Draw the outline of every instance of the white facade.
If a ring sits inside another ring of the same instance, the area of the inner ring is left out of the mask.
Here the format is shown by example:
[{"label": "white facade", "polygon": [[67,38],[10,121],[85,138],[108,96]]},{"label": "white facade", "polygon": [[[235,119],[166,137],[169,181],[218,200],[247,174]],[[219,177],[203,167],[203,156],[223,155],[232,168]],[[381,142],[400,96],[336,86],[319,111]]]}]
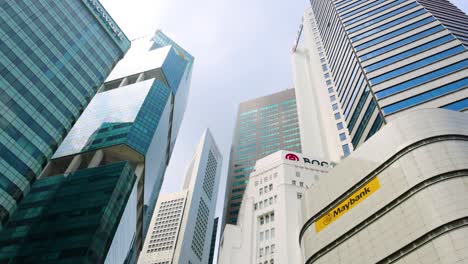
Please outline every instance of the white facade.
[{"label": "white facade", "polygon": [[[334,84],[332,73],[330,73],[326,55],[323,51],[321,38],[317,28],[314,16],[310,7],[305,12],[297,40],[292,53],[293,78],[296,93],[299,122],[301,134],[302,153],[311,153],[337,161],[354,149],[350,143],[349,135]],[[328,144],[322,144],[324,140]]]},{"label": "white facade", "polygon": [[307,263],[468,263],[468,114],[439,109],[421,109],[412,111],[393,120],[333,169],[318,183],[306,191],[302,203],[302,227],[299,239]]},{"label": "white facade", "polygon": [[298,241],[301,215],[300,204],[302,194],[329,171],[329,163],[318,159],[314,160],[310,157],[287,151],[279,151],[257,161],[255,168],[250,177],[241,206],[237,225],[227,224],[221,239],[218,263],[222,264],[255,263],[262,264],[285,263],[299,263],[303,260]]},{"label": "white facade", "polygon": [[145,264],[208,263],[213,227],[222,158],[218,148],[210,132],[206,130],[196,149],[194,156],[188,167],[181,192],[160,195],[150,225],[141,256],[138,263]]}]

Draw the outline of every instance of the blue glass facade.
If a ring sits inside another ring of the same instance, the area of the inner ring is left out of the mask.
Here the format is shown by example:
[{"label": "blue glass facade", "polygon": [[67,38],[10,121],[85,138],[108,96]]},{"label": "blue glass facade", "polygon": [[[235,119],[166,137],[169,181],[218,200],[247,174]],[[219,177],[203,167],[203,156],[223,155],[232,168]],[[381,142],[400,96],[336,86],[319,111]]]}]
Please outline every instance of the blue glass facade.
[{"label": "blue glass facade", "polygon": [[29,189],[39,173],[115,65],[123,56],[131,44],[97,1],[92,5],[87,1],[19,1],[7,0],[0,3],[0,162],[0,221],[4,224],[15,209],[18,202]]},{"label": "blue glass facade", "polygon": [[[79,174],[91,168],[96,172],[92,177],[99,178],[101,169],[104,175],[107,167],[126,162],[131,169],[133,178],[126,181],[125,185],[129,194],[120,198],[119,203],[110,203],[119,213],[111,223],[104,218],[95,219],[99,225],[106,225],[106,243],[100,246],[99,260],[88,263],[135,263],[142,246],[148,223],[161,186],[164,174],[170,156],[171,140],[176,137],[171,134],[174,124],[175,110],[182,119],[188,92],[191,72],[188,66],[191,61],[186,59],[172,47],[166,46],[157,49],[146,49],[141,58],[139,53],[129,53],[116,67],[88,105],[55,153],[51,161],[42,173],[40,181],[51,179],[62,188],[78,191],[81,187],[62,180],[65,176],[75,173]],[[99,196],[99,192],[89,194],[89,199],[83,200],[83,206],[92,206],[93,195]],[[82,242],[82,248],[95,246],[98,241],[87,240]],[[20,254],[16,251],[8,255],[12,259],[21,259]],[[49,225],[49,231],[54,232],[62,226]],[[59,245],[51,245],[50,252],[60,250]],[[11,236],[11,228],[0,235]],[[14,214],[15,219],[21,220],[25,216]],[[62,263],[60,259],[52,259],[50,263]],[[43,224],[42,215],[35,224]],[[24,240],[31,239],[30,234],[26,234]],[[51,200],[47,206],[56,206]],[[142,64],[134,64],[134,58]],[[38,252],[49,252],[37,248]],[[113,184],[118,184],[116,177]],[[83,251],[76,251],[77,256]],[[177,98],[186,98],[178,101]],[[146,61],[140,59],[146,57]]]},{"label": "blue glass facade", "polygon": [[468,73],[467,28],[460,25],[468,21],[467,16],[446,0],[427,1],[401,0],[360,0],[356,1],[340,0],[310,0],[315,15],[325,51],[328,57],[330,69],[335,80],[336,88],[351,138],[352,144],[356,147],[376,133],[380,127],[386,123],[386,116],[400,113],[410,108],[439,107],[460,111],[466,111],[463,107],[451,107],[447,102],[453,101],[462,102],[468,95],[466,80]]},{"label": "blue glass facade", "polygon": [[257,160],[279,150],[288,150],[300,153],[302,151],[299,128],[295,92],[291,89],[245,102],[240,104],[238,114],[236,128],[231,151],[229,173],[226,191],[227,206],[225,209],[225,222],[232,224],[236,224],[243,194],[247,185],[250,175]]},{"label": "blue glass facade", "polygon": [[0,262],[5,263],[102,263],[110,246],[117,224],[123,213],[124,204],[130,195],[135,178],[134,171],[128,162],[119,162],[113,164],[89,169],[85,169],[72,173],[66,177],[62,175],[40,179],[34,183],[29,193],[21,203],[17,211],[0,234]]}]

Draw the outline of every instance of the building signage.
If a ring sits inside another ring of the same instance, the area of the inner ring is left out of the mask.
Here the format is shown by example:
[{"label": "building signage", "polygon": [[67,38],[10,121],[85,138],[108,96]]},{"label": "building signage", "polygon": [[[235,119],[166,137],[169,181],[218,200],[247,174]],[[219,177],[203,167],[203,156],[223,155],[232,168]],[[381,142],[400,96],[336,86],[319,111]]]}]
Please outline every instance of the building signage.
[{"label": "building signage", "polygon": [[100,17],[104,19],[104,20],[112,31],[114,32],[119,39],[123,41],[125,39],[123,33],[122,33],[114,22],[104,9],[98,2],[97,0],[87,0],[87,2],[91,4],[94,8],[94,10],[98,13]]},{"label": "building signage", "polygon": [[[327,167],[329,166],[329,164],[328,162],[315,160],[303,157],[302,160],[305,163]],[[289,153],[285,155],[285,159],[287,160],[296,161],[300,161],[300,159],[297,155],[292,153]]]},{"label": "building signage", "polygon": [[344,201],[321,217],[315,223],[316,232],[318,233],[326,227],[331,223],[339,218],[368,197],[380,188],[380,184],[378,178],[376,177],[351,195],[347,197]]}]

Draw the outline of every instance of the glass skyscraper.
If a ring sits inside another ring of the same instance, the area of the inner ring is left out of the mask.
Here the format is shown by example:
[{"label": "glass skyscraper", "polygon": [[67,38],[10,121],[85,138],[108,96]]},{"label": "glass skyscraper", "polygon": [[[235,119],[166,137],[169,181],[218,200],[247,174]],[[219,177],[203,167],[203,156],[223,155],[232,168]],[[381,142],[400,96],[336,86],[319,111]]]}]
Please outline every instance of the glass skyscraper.
[{"label": "glass skyscraper", "polygon": [[318,49],[328,61],[328,65],[322,66],[324,73],[330,73],[334,81],[337,94],[353,146],[357,147],[369,138],[385,124],[395,117],[412,110],[423,108],[443,108],[465,112],[468,108],[468,56],[467,48],[468,32],[467,26],[468,18],[465,14],[447,0],[428,1],[402,0],[337,0],[311,0],[312,9],[316,22],[317,34],[321,41]]},{"label": "glass skyscraper", "polygon": [[130,44],[128,40],[98,1],[47,1],[43,0],[31,1],[4,0],[0,4],[0,223],[0,230],[15,210],[18,203],[28,191],[42,169],[79,116],[116,64],[129,48]]},{"label": "glass skyscraper", "polygon": [[280,92],[241,103],[239,107],[236,125],[231,149],[228,176],[226,187],[223,227],[226,223],[233,224],[237,223],[237,218],[243,195],[251,173],[257,160],[279,150],[288,150],[296,152],[301,152],[301,143],[296,104],[295,89],[289,89]]},{"label": "glass skyscraper", "polygon": [[[170,155],[184,112],[188,94],[193,57],[171,40],[162,43],[156,37],[151,40],[147,38],[138,39],[133,42],[130,50],[123,60],[119,62],[86,108],[43,171],[26,198],[0,235],[0,262],[7,261],[26,263],[59,263],[73,261],[80,263],[135,263],[142,246],[149,221],[156,202]],[[159,30],[155,36],[164,36]]]}]

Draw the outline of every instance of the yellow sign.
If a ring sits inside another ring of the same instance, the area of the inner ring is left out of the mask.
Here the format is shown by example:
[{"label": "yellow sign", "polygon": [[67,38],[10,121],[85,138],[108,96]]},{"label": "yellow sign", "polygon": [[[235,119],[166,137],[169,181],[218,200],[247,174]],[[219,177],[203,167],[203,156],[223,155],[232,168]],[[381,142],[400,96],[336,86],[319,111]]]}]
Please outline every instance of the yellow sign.
[{"label": "yellow sign", "polygon": [[321,217],[315,223],[316,231],[317,233],[326,227],[331,223],[346,213],[381,187],[378,178],[376,177],[373,179],[364,186],[348,197],[344,201]]}]

